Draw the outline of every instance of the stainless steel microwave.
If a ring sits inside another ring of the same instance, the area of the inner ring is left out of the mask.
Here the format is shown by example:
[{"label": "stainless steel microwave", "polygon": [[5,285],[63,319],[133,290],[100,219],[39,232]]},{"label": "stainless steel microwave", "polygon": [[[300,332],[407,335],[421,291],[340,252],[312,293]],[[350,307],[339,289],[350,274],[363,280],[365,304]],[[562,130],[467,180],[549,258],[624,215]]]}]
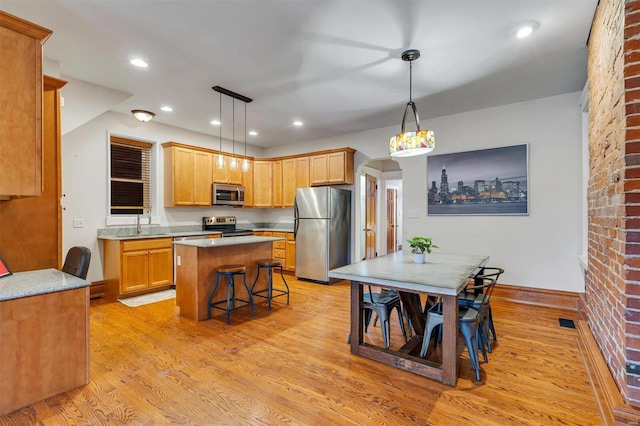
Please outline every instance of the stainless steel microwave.
[{"label": "stainless steel microwave", "polygon": [[221,184],[214,183],[212,186],[212,205],[220,205],[243,206],[245,203],[245,188],[239,185]]}]

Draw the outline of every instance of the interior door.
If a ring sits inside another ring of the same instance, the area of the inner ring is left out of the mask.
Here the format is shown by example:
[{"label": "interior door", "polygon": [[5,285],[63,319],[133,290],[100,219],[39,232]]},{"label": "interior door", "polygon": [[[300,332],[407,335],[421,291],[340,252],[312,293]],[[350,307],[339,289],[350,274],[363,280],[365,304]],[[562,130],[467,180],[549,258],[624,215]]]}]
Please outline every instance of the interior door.
[{"label": "interior door", "polygon": [[366,185],[365,206],[365,259],[373,258],[377,256],[376,249],[376,207],[377,189],[376,178],[367,174],[365,176]]},{"label": "interior door", "polygon": [[392,253],[397,251],[397,189],[387,189],[387,228],[386,232],[387,236],[387,253]]}]

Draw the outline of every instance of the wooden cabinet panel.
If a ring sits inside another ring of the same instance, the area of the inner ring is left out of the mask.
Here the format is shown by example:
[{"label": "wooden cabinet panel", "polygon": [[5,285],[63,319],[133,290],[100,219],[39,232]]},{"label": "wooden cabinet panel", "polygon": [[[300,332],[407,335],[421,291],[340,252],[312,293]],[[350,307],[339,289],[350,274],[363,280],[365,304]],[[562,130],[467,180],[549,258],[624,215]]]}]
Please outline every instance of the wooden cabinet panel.
[{"label": "wooden cabinet panel", "polygon": [[241,185],[243,180],[243,173],[241,168],[242,166],[242,158],[235,156],[236,164],[236,169],[234,170],[230,168],[231,162],[231,157],[228,162],[229,166],[229,183],[234,184]]},{"label": "wooden cabinet panel", "polygon": [[282,207],[293,207],[296,193],[296,169],[295,167],[296,163],[294,158],[282,160]]},{"label": "wooden cabinet panel", "polygon": [[120,289],[120,293],[125,293],[148,288],[149,278],[148,272],[149,270],[149,260],[148,251],[144,250],[136,251],[124,252],[122,255],[122,277]]},{"label": "wooden cabinet panel", "polygon": [[148,283],[149,287],[152,287],[168,285],[172,283],[173,275],[173,263],[172,248],[165,248],[163,249],[150,250],[148,253],[149,274]]},{"label": "wooden cabinet panel", "polygon": [[42,193],[43,155],[43,101],[42,46],[52,32],[4,12],[0,11],[0,74],[2,81],[0,87],[0,126],[0,197],[16,196],[38,196]]},{"label": "wooden cabinet panel", "polygon": [[300,157],[295,159],[296,163],[296,188],[305,188],[310,187],[310,157]]},{"label": "wooden cabinet panel", "polygon": [[173,148],[173,202],[170,204],[177,206],[189,206],[193,205],[193,182],[194,180],[193,151],[191,150],[180,148]]},{"label": "wooden cabinet panel", "polygon": [[213,180],[212,175],[212,154],[195,150],[193,160],[193,205],[200,206],[211,206],[212,200],[212,184]]},{"label": "wooden cabinet panel", "polygon": [[287,235],[286,246],[285,250],[286,252],[284,269],[288,271],[295,271],[295,241],[293,238],[293,233],[288,233]]},{"label": "wooden cabinet panel", "polygon": [[242,184],[245,189],[245,207],[254,207],[253,184],[253,161],[249,160],[249,170],[243,173],[243,179]]},{"label": "wooden cabinet panel", "polygon": [[279,207],[283,206],[283,190],[282,167],[282,163],[282,160],[272,161],[272,207]]},{"label": "wooden cabinet panel", "polygon": [[320,185],[325,184],[328,180],[328,172],[327,155],[318,155],[310,157],[310,181],[311,185]]},{"label": "wooden cabinet panel", "polygon": [[254,187],[253,185],[254,195],[253,193],[255,207],[272,207],[272,181],[273,177],[272,172],[272,162],[260,160],[254,162]]}]

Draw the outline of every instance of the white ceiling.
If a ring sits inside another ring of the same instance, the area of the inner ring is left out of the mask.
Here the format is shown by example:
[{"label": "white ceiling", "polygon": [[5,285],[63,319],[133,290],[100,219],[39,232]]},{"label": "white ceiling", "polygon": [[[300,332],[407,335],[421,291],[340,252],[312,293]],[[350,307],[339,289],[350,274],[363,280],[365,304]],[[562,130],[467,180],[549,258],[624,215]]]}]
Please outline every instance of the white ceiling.
[{"label": "white ceiling", "polygon": [[[586,80],[587,39],[598,0],[338,0],[0,0],[0,9],[51,29],[54,33],[44,46],[45,58],[59,62],[60,74],[132,94],[129,98],[111,109],[128,115],[131,109],[146,109],[156,113],[155,121],[216,136],[219,130],[209,122],[219,117],[219,95],[210,88],[216,84],[255,100],[247,106],[247,128],[259,131],[258,137],[248,136],[247,142],[262,148],[394,125],[399,126],[409,94],[409,64],[399,58],[407,48],[421,49],[422,57],[413,63],[413,97],[422,119],[582,90]],[[539,28],[530,38],[519,40],[512,36],[518,23],[537,20]],[[224,136],[231,138],[231,98],[223,97],[222,119]],[[236,101],[235,140],[244,139],[244,105]],[[150,64],[145,70],[131,66],[128,60],[139,56]],[[175,108],[170,114],[159,110],[165,104]],[[295,118],[306,123],[300,128],[291,125]]]}]

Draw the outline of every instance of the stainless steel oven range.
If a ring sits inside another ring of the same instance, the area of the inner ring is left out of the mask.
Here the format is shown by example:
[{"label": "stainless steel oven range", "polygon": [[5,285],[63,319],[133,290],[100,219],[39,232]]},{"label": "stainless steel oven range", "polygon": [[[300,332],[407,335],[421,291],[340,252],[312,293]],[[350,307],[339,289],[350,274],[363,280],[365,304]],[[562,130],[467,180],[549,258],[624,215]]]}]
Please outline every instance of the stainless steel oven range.
[{"label": "stainless steel oven range", "polygon": [[253,230],[241,229],[236,228],[236,216],[219,216],[217,217],[203,217],[202,221],[203,225],[203,231],[217,231],[222,232],[222,237],[243,236],[253,235]]}]

